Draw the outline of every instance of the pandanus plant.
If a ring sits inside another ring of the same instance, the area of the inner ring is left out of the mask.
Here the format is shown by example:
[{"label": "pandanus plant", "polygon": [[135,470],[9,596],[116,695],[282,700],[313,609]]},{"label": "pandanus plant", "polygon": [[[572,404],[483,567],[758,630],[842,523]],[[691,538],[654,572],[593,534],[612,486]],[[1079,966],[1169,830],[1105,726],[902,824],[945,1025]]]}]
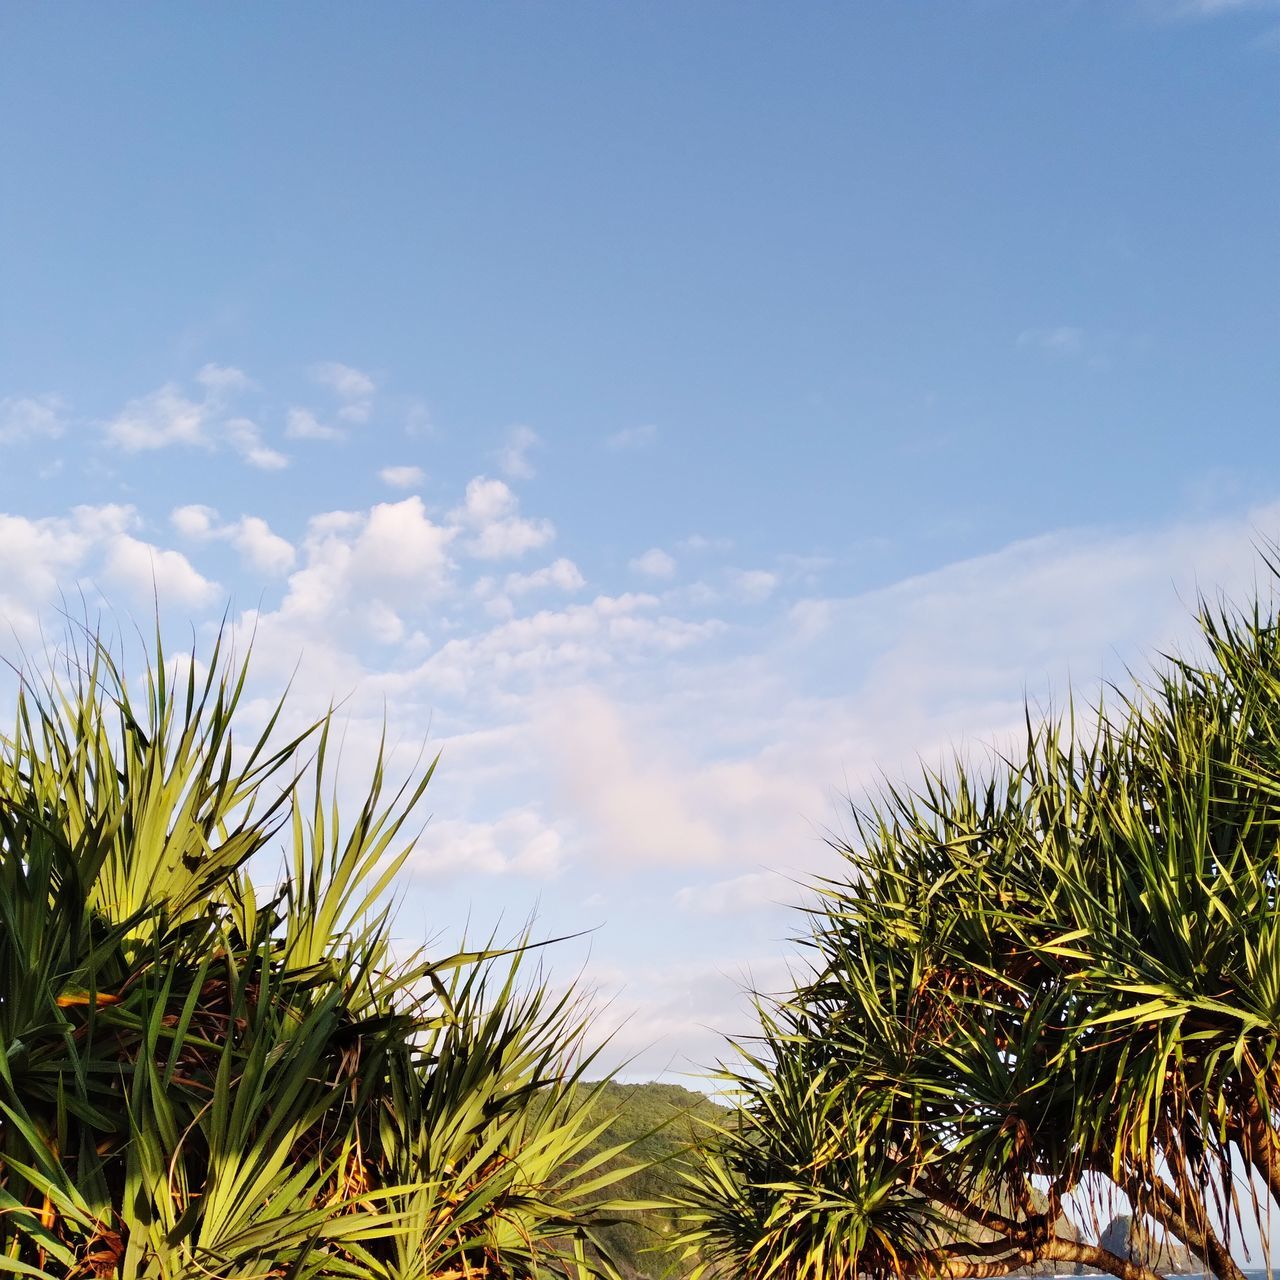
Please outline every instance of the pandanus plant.
[{"label": "pandanus plant", "polygon": [[731,1076],[739,1095],[735,1116],[700,1144],[681,1195],[682,1247],[732,1274],[759,1280],[865,1275],[999,1276],[1027,1267],[1087,1265],[1129,1280],[1154,1280],[1153,1260],[1085,1243],[1098,1207],[1121,1201],[1223,1280],[1240,1280],[1243,1218],[1256,1218],[1262,1239],[1280,1184],[1280,627],[1259,606],[1243,611],[1205,608],[1200,657],[1169,661],[1161,678],[1080,726],[1072,720],[1028,721],[1023,751],[976,772],[959,758],[912,789],[889,789],[854,817],[854,838],[836,842],[847,871],[821,883],[807,934],[808,965],[788,995],[760,1001],[761,1036]]},{"label": "pandanus plant", "polygon": [[[375,1280],[461,1280],[611,1273],[592,1232],[607,1217],[609,1185],[627,1173],[615,1147],[581,1160],[610,1121],[589,1105],[584,1001],[522,977],[528,946],[396,959],[387,895],[413,847],[411,828],[435,764],[398,789],[387,788],[381,751],[353,822],[340,818],[330,784],[331,715],[289,736],[281,700],[257,735],[241,741],[247,669],[218,642],[205,667],[189,656],[178,675],[157,645],[137,695],[107,646],[91,635],[44,680],[19,679],[13,732],[0,740],[0,1272],[62,1280],[92,1276],[181,1280],[347,1277]],[[284,872],[278,888],[263,895],[250,879],[282,845]]]}]

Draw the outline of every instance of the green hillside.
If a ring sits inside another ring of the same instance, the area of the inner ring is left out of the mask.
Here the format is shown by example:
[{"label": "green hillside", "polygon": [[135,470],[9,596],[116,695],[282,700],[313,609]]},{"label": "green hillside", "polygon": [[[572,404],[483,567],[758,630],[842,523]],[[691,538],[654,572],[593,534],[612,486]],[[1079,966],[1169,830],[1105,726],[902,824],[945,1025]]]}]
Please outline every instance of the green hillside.
[{"label": "green hillside", "polygon": [[[677,1188],[676,1162],[703,1120],[723,1120],[726,1110],[704,1095],[675,1085],[659,1083],[631,1084],[609,1083],[602,1086],[595,1106],[615,1116],[613,1124],[581,1158],[588,1159],[594,1152],[622,1142],[634,1142],[624,1162],[649,1165],[620,1185],[619,1194],[639,1202],[664,1198]],[[673,1257],[653,1249],[671,1229],[670,1216],[659,1210],[638,1210],[626,1215],[626,1219],[601,1231],[612,1260],[629,1280],[653,1280],[679,1273]]]}]

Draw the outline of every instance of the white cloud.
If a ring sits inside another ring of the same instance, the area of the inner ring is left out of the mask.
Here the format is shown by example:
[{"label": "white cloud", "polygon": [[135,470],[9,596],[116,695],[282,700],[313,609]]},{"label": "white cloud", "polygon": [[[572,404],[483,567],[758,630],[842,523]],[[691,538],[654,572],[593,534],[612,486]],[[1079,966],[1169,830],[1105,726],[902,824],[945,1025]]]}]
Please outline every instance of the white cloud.
[{"label": "white cloud", "polygon": [[[690,875],[702,868],[741,877],[743,868],[807,868],[829,865],[829,853],[810,824],[830,812],[829,786],[840,778],[840,762],[865,763],[846,736],[847,710],[834,701],[817,709],[802,702],[757,662],[718,670],[692,651],[683,663],[674,655],[662,664],[662,673],[624,699],[610,692],[607,667],[598,682],[543,695],[535,724],[562,807],[580,825],[582,857],[596,867],[641,878],[662,867],[678,867]],[[706,886],[690,886],[683,905],[728,913],[748,906],[745,880],[732,891],[717,890],[713,901],[698,901],[694,894]],[[778,900],[792,898],[781,879],[773,877]]]},{"label": "white cloud", "polygon": [[225,424],[224,430],[229,443],[250,465],[262,470],[279,470],[288,466],[289,460],[285,455],[265,445],[258,425],[248,418],[236,417],[228,420]]},{"label": "white cloud", "polygon": [[730,573],[730,580],[736,594],[746,602],[757,603],[764,601],[773,593],[779,583],[778,575],[770,571],[755,569],[757,570],[735,570]]},{"label": "white cloud", "polygon": [[512,518],[486,525],[466,544],[470,553],[479,559],[513,559],[546,545],[554,536],[554,528],[549,520],[537,519]]},{"label": "white cloud", "polygon": [[41,637],[44,610],[82,592],[91,600],[95,595],[88,577],[96,558],[121,532],[138,524],[137,512],[130,506],[108,504],[100,506],[76,506],[69,515],[32,518],[0,512],[0,644],[15,636],[23,643]]},{"label": "white cloud", "polygon": [[675,574],[677,566],[673,557],[663,550],[655,547],[632,559],[628,566],[635,572],[654,578],[670,578]]},{"label": "white cloud", "polygon": [[19,594],[28,595],[37,603],[48,600],[68,571],[75,569],[83,559],[92,539],[79,522],[56,517],[34,519],[0,512],[0,581],[6,594],[16,589]]},{"label": "white cloud", "polygon": [[344,439],[345,433],[340,429],[320,422],[310,410],[294,406],[288,410],[286,418],[286,436],[292,439],[335,440]]},{"label": "white cloud", "polygon": [[222,403],[240,393],[250,390],[254,387],[254,383],[243,371],[231,366],[221,366],[214,363],[207,363],[196,373],[196,380],[217,403]]},{"label": "white cloud", "polygon": [[337,413],[341,420],[356,424],[362,424],[368,421],[372,410],[372,401],[377,388],[373,379],[366,373],[356,368],[337,362],[323,362],[313,366],[311,373],[314,381],[332,392],[339,402]]},{"label": "white cloud", "polygon": [[656,441],[658,433],[657,427],[651,423],[622,429],[605,437],[605,447],[613,451],[626,451],[646,448]]},{"label": "white cloud", "polygon": [[189,399],[176,384],[170,383],[147,395],[129,401],[117,415],[106,423],[105,430],[108,441],[128,452],[152,450],[178,445],[210,447],[206,429],[209,412],[207,403]]},{"label": "white cloud", "polygon": [[528,573],[511,573],[499,584],[495,578],[486,575],[475,582],[472,589],[475,596],[483,602],[486,614],[500,620],[510,619],[516,611],[512,597],[520,597],[548,590],[555,590],[571,593],[579,590],[586,585],[583,575],[573,561],[562,557],[539,569]]},{"label": "white cloud", "polygon": [[37,438],[56,438],[64,432],[65,401],[54,393],[28,397],[0,397],[0,444],[7,444]]},{"label": "white cloud", "polygon": [[296,559],[296,553],[291,543],[273,532],[265,520],[254,516],[244,516],[232,528],[228,539],[251,567],[268,574],[283,574],[293,567]]},{"label": "white cloud", "polygon": [[555,536],[554,525],[547,519],[528,519],[518,515],[518,502],[511,490],[503,481],[480,476],[472,479],[467,485],[464,504],[452,512],[450,518],[469,532],[465,547],[470,554],[481,559],[517,558],[550,542]]},{"label": "white cloud", "polygon": [[330,389],[341,399],[351,401],[371,398],[376,390],[376,385],[371,377],[359,369],[336,362],[323,362],[313,366],[312,373],[317,383]]},{"label": "white cloud", "polygon": [[541,444],[541,440],[537,433],[526,425],[516,425],[509,429],[504,443],[497,455],[499,467],[505,475],[512,479],[528,479],[534,477],[535,471],[528,456],[533,449]]},{"label": "white cloud", "polygon": [[449,567],[447,548],[452,536],[451,531],[436,525],[429,519],[420,498],[412,497],[397,503],[382,503],[374,505],[353,550],[353,558],[359,571],[371,577],[414,581],[429,578],[440,580]]},{"label": "white cloud", "polygon": [[204,393],[200,399],[187,395],[177,383],[168,383],[153,392],[129,401],[119,413],[101,425],[107,443],[128,453],[156,450],[175,446],[196,447],[212,450],[225,443],[250,465],[263,470],[278,470],[288,465],[288,457],[265,444],[260,428],[252,419],[239,415],[227,416],[230,403],[237,396],[255,388],[248,376],[234,367],[205,364],[194,377]]},{"label": "white cloud", "polygon": [[[288,589],[278,611],[261,617],[263,627],[282,629],[280,643],[313,644],[317,632],[327,629],[390,644],[402,643],[411,635],[404,616],[427,609],[452,587],[449,547],[458,530],[433,523],[419,497],[413,496],[398,502],[374,504],[367,513],[336,511],[312,516],[302,543],[302,565],[288,577]],[[360,668],[354,656],[346,660],[351,672]]]},{"label": "white cloud", "polygon": [[215,536],[215,522],[218,517],[217,511],[209,506],[197,504],[189,504],[174,509],[171,513],[171,522],[177,531],[187,537],[201,540]]},{"label": "white cloud", "polygon": [[378,474],[382,482],[394,488],[411,488],[422,483],[425,479],[425,472],[421,467],[414,465],[392,465],[381,468]]},{"label": "white cloud", "polygon": [[536,810],[531,807],[506,813],[492,822],[477,822],[455,819],[432,821],[418,840],[406,866],[409,873],[432,877],[442,877],[472,874],[494,876],[514,874],[546,879],[560,871],[563,853],[563,839],[555,828],[547,824]]},{"label": "white cloud", "polygon": [[510,596],[500,589],[498,583],[493,577],[486,575],[475,582],[472,587],[472,594],[483,603],[485,611],[489,616],[501,620],[511,619],[515,612],[515,606]]},{"label": "white cloud", "polygon": [[147,599],[153,596],[163,605],[173,604],[195,606],[208,605],[221,594],[221,588],[198,572],[186,557],[177,551],[161,548],[122,532],[115,535],[107,544],[103,570],[107,578],[120,584],[139,598]]},{"label": "white cloud", "polygon": [[504,583],[504,590],[511,595],[522,595],[548,588],[569,592],[577,591],[585,585],[585,580],[576,564],[566,558],[558,558],[553,563],[538,570],[525,574],[514,573],[507,576]]},{"label": "white cloud", "polygon": [[455,518],[467,525],[478,527],[497,521],[515,513],[519,504],[510,488],[502,481],[480,476],[472,479],[467,485],[464,506],[455,513]]},{"label": "white cloud", "polygon": [[72,515],[75,526],[96,543],[116,534],[138,526],[140,519],[136,508],[131,505],[113,504],[104,504],[99,506],[79,505],[73,508]]},{"label": "white cloud", "polygon": [[[1198,570],[1208,582],[1241,582],[1253,531],[1280,523],[1279,509],[1219,524],[1203,523],[1137,538],[1071,533],[1031,542],[852,599],[807,601],[777,616],[776,635],[751,657],[700,659],[682,619],[659,619],[654,598],[617,599],[509,621],[484,635],[447,641],[410,680],[432,698],[472,698],[474,690],[502,688],[509,700],[522,678],[537,677],[537,710],[531,735],[557,784],[557,808],[581,828],[566,860],[598,869],[610,865],[638,876],[663,865],[720,868],[717,880],[687,880],[677,900],[686,910],[731,916],[762,911],[799,893],[786,876],[832,866],[819,824],[832,821],[834,791],[874,786],[881,765],[893,778],[965,739],[987,742],[1017,730],[1024,690],[1033,695],[1072,669],[1093,675],[1116,645],[1123,656],[1189,631],[1184,602],[1167,585]],[[625,629],[645,624],[656,628],[644,637]],[[593,684],[571,684],[588,672]]]},{"label": "white cloud", "polygon": [[449,639],[419,666],[399,679],[399,687],[414,686],[433,696],[462,697],[478,690],[493,694],[521,681],[565,679],[654,656],[669,656],[696,645],[720,632],[720,624],[714,621],[692,622],[656,612],[660,602],[652,595],[626,594],[619,596],[599,596],[588,603],[570,605],[561,610],[542,610],[530,616],[510,619],[486,632]]},{"label": "white cloud", "polygon": [[292,544],[272,531],[266,521],[257,516],[245,516],[234,522],[219,524],[217,511],[211,507],[193,504],[176,508],[170,514],[171,523],[180,534],[196,541],[220,540],[230,543],[240,554],[243,562],[252,570],[271,575],[282,575],[292,568],[296,560],[296,553]]}]

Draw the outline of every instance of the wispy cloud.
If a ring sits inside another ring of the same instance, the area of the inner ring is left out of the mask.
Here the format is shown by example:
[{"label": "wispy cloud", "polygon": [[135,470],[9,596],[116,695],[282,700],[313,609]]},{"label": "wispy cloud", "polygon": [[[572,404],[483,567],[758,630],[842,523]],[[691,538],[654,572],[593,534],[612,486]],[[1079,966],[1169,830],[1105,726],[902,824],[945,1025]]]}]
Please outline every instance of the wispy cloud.
[{"label": "wispy cloud", "polygon": [[658,436],[658,428],[652,424],[645,424],[622,429],[607,436],[604,441],[605,447],[613,451],[626,451],[646,448],[654,444]]},{"label": "wispy cloud", "polygon": [[258,424],[248,417],[230,412],[233,403],[242,395],[254,389],[254,382],[242,371],[233,367],[207,363],[194,376],[201,393],[190,394],[178,383],[170,382],[153,391],[129,401],[119,412],[100,425],[107,445],[128,454],[177,447],[215,449],[226,445],[249,465],[262,470],[277,470],[288,466],[288,457],[268,445]]},{"label": "wispy cloud", "polygon": [[221,403],[237,395],[253,389],[255,383],[244,371],[232,366],[224,366],[213,363],[207,363],[196,373],[196,380],[216,402]]},{"label": "wispy cloud", "polygon": [[731,550],[734,544],[732,539],[723,536],[713,537],[695,533],[683,539],[677,544],[680,549],[695,553],[699,553]]},{"label": "wispy cloud", "polygon": [[152,392],[129,401],[122,410],[106,423],[105,430],[107,441],[127,452],[154,450],[176,445],[212,447],[207,431],[209,408],[207,402],[193,400],[184,394],[176,384],[169,383]]},{"label": "wispy cloud", "polygon": [[436,434],[436,428],[432,419],[430,411],[426,405],[420,401],[412,400],[405,411],[404,428],[405,434],[411,438],[428,437]]},{"label": "wispy cloud", "polygon": [[65,428],[66,403],[59,395],[49,393],[44,395],[0,398],[0,444],[8,444],[35,438],[54,438],[60,436]]},{"label": "wispy cloud", "polygon": [[629,567],[635,572],[651,578],[666,579],[673,577],[677,568],[677,563],[673,557],[661,548],[653,547],[629,561]]},{"label": "wispy cloud", "polygon": [[587,584],[579,568],[573,561],[563,557],[542,568],[529,573],[508,575],[504,583],[504,589],[508,594],[520,596],[550,588],[565,592],[578,591]]},{"label": "wispy cloud", "polygon": [[378,474],[382,482],[394,488],[408,489],[421,484],[425,479],[425,472],[420,466],[409,464],[407,465],[392,465],[381,468]]},{"label": "wispy cloud", "polygon": [[338,402],[337,415],[342,421],[358,425],[368,421],[377,387],[373,378],[362,370],[337,362],[330,361],[316,364],[311,368],[311,376],[316,383],[332,392]]},{"label": "wispy cloud", "polygon": [[250,465],[261,470],[278,470],[289,466],[289,457],[263,443],[261,430],[254,421],[245,417],[233,417],[225,422],[225,434],[230,445]]},{"label": "wispy cloud", "polygon": [[290,439],[335,441],[345,438],[349,426],[366,424],[371,417],[377,386],[373,378],[362,370],[338,362],[330,361],[312,365],[309,371],[312,382],[331,393],[335,402],[323,416],[310,407],[291,405],[286,416],[286,434]]},{"label": "wispy cloud", "polygon": [[1085,331],[1077,326],[1059,325],[1050,327],[1025,329],[1018,334],[1016,341],[1017,347],[1032,348],[1059,355],[1078,355],[1085,347]]},{"label": "wispy cloud", "polygon": [[759,603],[768,599],[778,586],[779,576],[773,572],[761,569],[735,570],[730,572],[729,578],[735,594],[741,599],[750,603]]},{"label": "wispy cloud", "polygon": [[542,444],[541,438],[533,429],[525,425],[515,425],[508,430],[504,443],[497,452],[497,459],[500,470],[509,478],[519,480],[532,478],[536,473],[529,457],[530,452]]},{"label": "wispy cloud", "polygon": [[540,879],[549,878],[560,870],[564,851],[561,833],[544,819],[536,807],[530,806],[501,815],[493,821],[481,823],[455,819],[432,823],[418,840],[405,868],[409,874],[426,877],[455,877],[460,874],[491,876],[517,875]]},{"label": "wispy cloud", "polygon": [[292,439],[335,441],[345,438],[345,432],[339,428],[321,422],[311,410],[295,406],[288,410],[286,418],[286,436]]}]

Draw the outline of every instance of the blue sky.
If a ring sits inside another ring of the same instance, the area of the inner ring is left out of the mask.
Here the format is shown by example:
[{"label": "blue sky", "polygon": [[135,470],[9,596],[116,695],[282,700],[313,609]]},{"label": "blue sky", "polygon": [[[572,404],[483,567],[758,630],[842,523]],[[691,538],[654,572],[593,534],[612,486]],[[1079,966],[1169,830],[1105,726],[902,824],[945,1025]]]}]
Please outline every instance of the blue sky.
[{"label": "blue sky", "polygon": [[596,926],[553,963],[599,985],[637,1075],[707,1063],[742,1020],[735,984],[780,976],[796,879],[833,868],[821,839],[849,795],[958,744],[977,751],[1016,725],[1021,699],[1090,688],[1155,647],[1180,642],[1195,588],[1247,589],[1257,536],[1280,534],[1280,236],[1280,7],[1228,0],[1025,0],[785,4],[16,5],[0,10],[0,608],[17,641],[29,641],[64,591],[103,597],[121,618],[148,611],[153,581],[175,638],[208,637],[225,608],[256,644],[263,698],[297,667],[299,713],[344,695],[353,777],[385,713],[407,756],[424,739],[444,750],[428,830],[402,887],[406,940],[537,919],[544,932]]}]

